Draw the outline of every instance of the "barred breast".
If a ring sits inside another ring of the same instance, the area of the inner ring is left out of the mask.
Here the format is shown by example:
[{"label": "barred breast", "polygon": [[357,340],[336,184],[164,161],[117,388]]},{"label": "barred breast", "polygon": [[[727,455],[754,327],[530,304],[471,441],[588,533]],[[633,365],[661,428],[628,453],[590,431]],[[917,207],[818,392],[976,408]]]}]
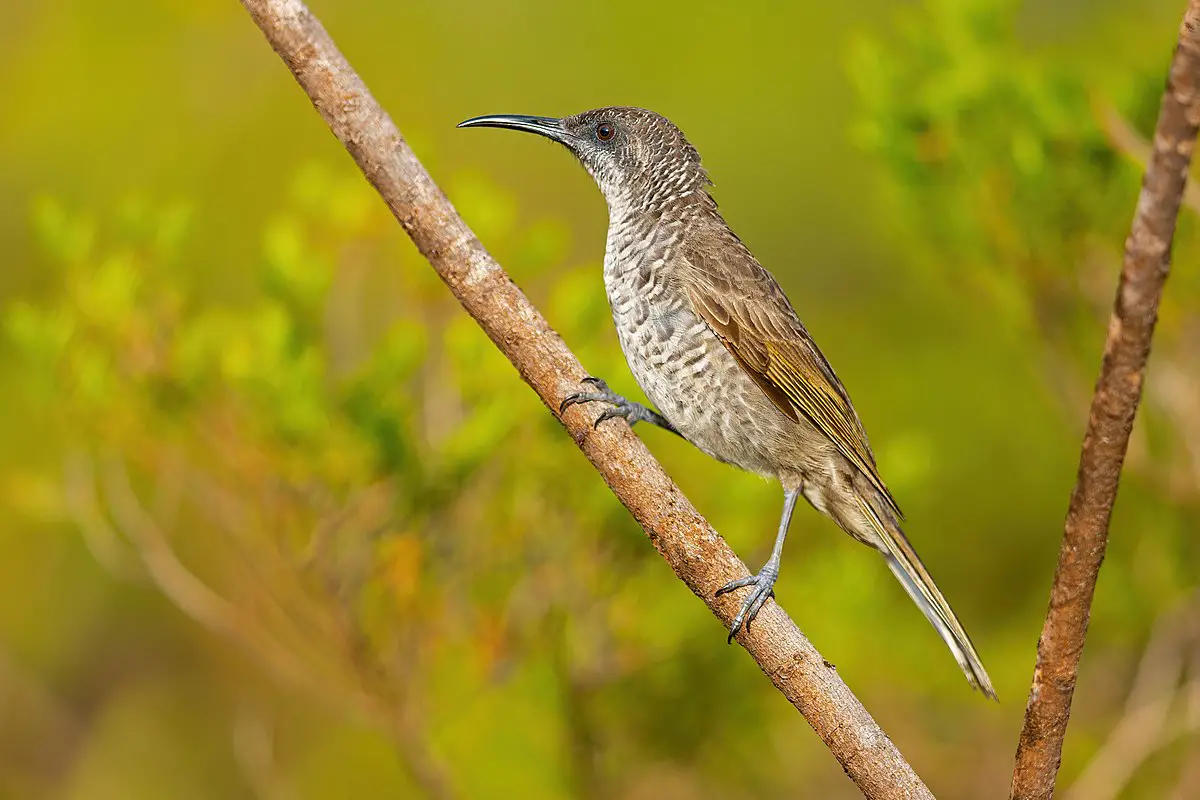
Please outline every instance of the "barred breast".
[{"label": "barred breast", "polygon": [[621,347],[634,377],[648,398],[685,438],[712,457],[768,477],[779,477],[782,455],[800,446],[798,425],[780,413],[698,315],[693,312],[677,275],[671,274],[671,250],[678,237],[660,227],[642,231],[618,222],[610,226],[604,269],[605,285]]}]

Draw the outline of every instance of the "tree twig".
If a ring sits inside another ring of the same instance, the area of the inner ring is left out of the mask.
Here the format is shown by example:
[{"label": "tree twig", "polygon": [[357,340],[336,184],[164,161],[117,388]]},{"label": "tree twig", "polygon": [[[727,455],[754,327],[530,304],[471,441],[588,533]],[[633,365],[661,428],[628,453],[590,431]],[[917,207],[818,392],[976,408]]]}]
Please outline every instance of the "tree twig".
[{"label": "tree twig", "polygon": [[1188,702],[1196,684],[1187,661],[1195,653],[1200,634],[1196,613],[1200,608],[1200,593],[1181,606],[1160,616],[1149,638],[1126,702],[1124,713],[1067,794],[1067,800],[1114,800],[1121,795],[1138,770],[1154,754],[1195,731],[1200,725],[1200,717],[1188,713]]},{"label": "tree twig", "polygon": [[1170,252],[1200,118],[1200,0],[1191,0],[1182,24],[1156,128],[1153,154],[1146,172],[1125,253],[1115,304],[1110,320],[1101,371],[1094,394],[1076,482],[1066,518],[1064,534],[1017,752],[1011,789],[1013,800],[1045,800],[1052,796],[1098,574],[1105,553],[1110,518],[1119,483],[1119,477],[1142,390],[1161,293],[1169,270]]},{"label": "tree twig", "polygon": [[[1099,123],[1113,148],[1124,155],[1143,171],[1147,168],[1154,151],[1151,143],[1142,138],[1132,124],[1120,114],[1114,106],[1105,101],[1095,100],[1093,104],[1093,110]],[[1188,182],[1183,195],[1183,205],[1200,214],[1200,185]]]},{"label": "tree twig", "polygon": [[[318,21],[300,0],[241,0],[321,115],[417,246],[463,306],[551,410],[588,374],[544,319],[480,243],[414,155],[393,122],[374,99]],[[928,789],[837,674],[775,603],[768,603],[750,631],[737,637],[777,688],[802,713],[864,795],[870,798],[928,798]],[[627,425],[613,424],[594,431],[582,411],[572,410],[561,419],[578,446],[641,526],[681,580],[727,625],[736,610],[736,600],[714,598],[715,590],[731,579],[748,574],[744,565],[678,489]]]}]

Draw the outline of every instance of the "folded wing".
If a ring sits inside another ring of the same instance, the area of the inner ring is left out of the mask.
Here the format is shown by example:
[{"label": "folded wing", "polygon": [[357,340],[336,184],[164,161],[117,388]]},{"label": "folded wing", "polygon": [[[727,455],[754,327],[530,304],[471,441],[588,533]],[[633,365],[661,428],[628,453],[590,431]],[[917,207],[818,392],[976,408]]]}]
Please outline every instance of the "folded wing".
[{"label": "folded wing", "polygon": [[[896,516],[902,518],[899,507],[882,481],[864,429],[841,382],[804,327],[776,280],[742,247],[697,247],[684,255],[693,273],[686,283],[691,306],[780,411],[795,421],[807,420],[823,433],[850,462],[867,477]],[[745,255],[718,261],[714,253]]]}]

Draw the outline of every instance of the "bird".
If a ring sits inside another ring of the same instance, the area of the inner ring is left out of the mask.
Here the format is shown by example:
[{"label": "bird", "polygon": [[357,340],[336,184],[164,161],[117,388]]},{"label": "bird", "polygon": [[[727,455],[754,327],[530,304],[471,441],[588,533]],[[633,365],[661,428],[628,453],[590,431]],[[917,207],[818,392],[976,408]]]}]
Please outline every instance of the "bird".
[{"label": "bird", "polygon": [[505,114],[472,117],[456,127],[492,127],[531,133],[564,145],[591,175],[607,202],[609,220],[602,274],[619,341],[632,375],[656,410],[617,394],[601,378],[587,377],[586,386],[562,399],[560,414],[573,405],[607,404],[594,425],[621,416],[631,425],[642,421],[676,433],[709,456],[780,483],[785,497],[771,555],[757,573],[725,584],[717,596],[748,589],[728,632],[728,641],[749,625],[774,592],[791,518],[800,496],[857,540],[881,553],[892,573],[944,641],[972,686],[994,700],[994,687],[969,636],[901,529],[902,512],[880,475],[865,429],[843,384],[807,330],[781,286],[726,223],[711,193],[712,183],[696,149],[672,121],[647,109],[607,106],[560,118]]}]

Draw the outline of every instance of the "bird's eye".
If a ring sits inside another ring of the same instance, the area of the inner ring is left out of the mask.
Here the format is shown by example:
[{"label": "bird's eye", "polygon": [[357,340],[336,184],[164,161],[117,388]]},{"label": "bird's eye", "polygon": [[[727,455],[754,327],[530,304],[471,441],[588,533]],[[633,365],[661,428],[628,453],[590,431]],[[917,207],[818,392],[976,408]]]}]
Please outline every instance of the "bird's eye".
[{"label": "bird's eye", "polygon": [[612,124],[605,122],[601,122],[596,127],[596,135],[599,140],[605,142],[612,140],[615,134],[615,128]]}]

